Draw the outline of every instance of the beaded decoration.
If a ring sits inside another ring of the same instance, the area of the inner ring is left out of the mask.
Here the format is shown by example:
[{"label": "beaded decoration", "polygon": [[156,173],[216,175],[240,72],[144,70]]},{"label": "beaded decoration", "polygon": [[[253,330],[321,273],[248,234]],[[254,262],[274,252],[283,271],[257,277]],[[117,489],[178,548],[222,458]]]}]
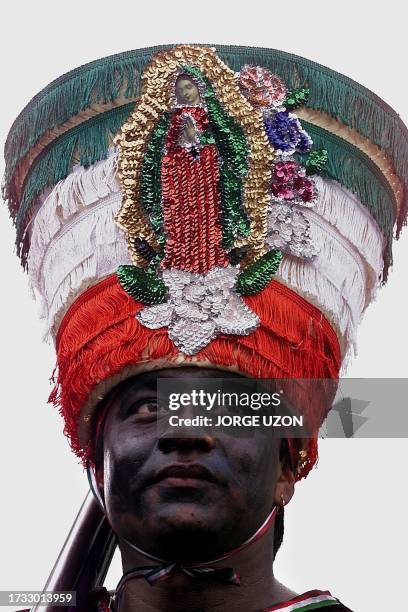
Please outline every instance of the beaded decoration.
[{"label": "beaded decoration", "polygon": [[[117,222],[126,235],[133,266],[120,266],[117,275],[123,288],[146,307],[137,315],[140,322],[151,330],[166,326],[174,343],[184,354],[195,354],[219,334],[248,335],[260,324],[258,318],[246,305],[240,295],[252,295],[264,289],[277,271],[283,251],[308,260],[318,253],[310,234],[309,223],[300,208],[313,206],[316,199],[316,187],[306,170],[293,156],[310,152],[312,141],[295,115],[283,106],[288,93],[282,80],[262,67],[245,66],[236,74],[222,62],[211,48],[182,45],[155,55],[143,74],[141,94],[134,111],[114,140],[119,150],[118,174],[123,193],[122,206],[117,216]],[[307,90],[290,93],[290,109],[307,99]]]},{"label": "beaded decoration", "polygon": [[[271,192],[271,202],[268,218],[268,229],[266,241],[270,248],[278,249],[300,258],[311,259],[318,254],[318,248],[310,236],[310,223],[302,212],[301,207],[312,207],[317,199],[317,192],[314,180],[306,176],[308,170],[294,159],[295,154],[303,155],[311,152],[313,141],[302,127],[296,115],[286,108],[293,109],[307,101],[309,90],[305,89],[288,93],[284,84],[278,76],[272,75],[263,67],[243,66],[240,75],[240,85],[243,92],[254,105],[262,109],[265,129],[270,145],[275,149],[275,158],[272,171]],[[324,168],[325,153],[313,151],[311,158],[320,162],[320,170]]]}]

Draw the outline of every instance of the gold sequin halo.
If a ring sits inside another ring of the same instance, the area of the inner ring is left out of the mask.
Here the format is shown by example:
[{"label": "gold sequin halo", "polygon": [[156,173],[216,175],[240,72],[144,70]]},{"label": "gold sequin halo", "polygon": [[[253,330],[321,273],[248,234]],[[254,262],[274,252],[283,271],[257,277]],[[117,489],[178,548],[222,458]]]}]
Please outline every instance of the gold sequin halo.
[{"label": "gold sequin halo", "polygon": [[146,267],[147,263],[134,247],[135,238],[146,240],[154,249],[158,248],[157,238],[141,206],[139,198],[141,167],[149,140],[158,121],[163,114],[171,110],[174,97],[172,92],[175,75],[187,65],[197,68],[211,84],[218,99],[226,111],[243,129],[249,149],[248,172],[243,183],[243,205],[248,215],[250,223],[250,231],[247,237],[237,239],[234,246],[249,245],[245,259],[241,263],[241,267],[248,265],[267,252],[264,241],[267,231],[267,211],[270,198],[269,189],[272,173],[272,163],[275,156],[264,129],[262,112],[251,105],[241,92],[239,86],[239,75],[222,62],[213,48],[188,45],[181,45],[169,50],[158,53],[143,72],[141,94],[136,103],[136,108],[114,139],[119,151],[118,176],[123,194],[122,206],[115,220],[125,233],[133,263],[140,267]]}]

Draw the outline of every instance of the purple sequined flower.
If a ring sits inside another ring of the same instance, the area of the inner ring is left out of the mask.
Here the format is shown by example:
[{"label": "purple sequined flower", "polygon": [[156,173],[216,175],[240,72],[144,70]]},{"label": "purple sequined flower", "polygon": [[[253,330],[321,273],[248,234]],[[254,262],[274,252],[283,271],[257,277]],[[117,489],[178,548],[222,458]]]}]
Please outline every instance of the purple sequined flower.
[{"label": "purple sequined flower", "polygon": [[270,112],[264,114],[264,124],[266,133],[271,146],[285,154],[292,154],[296,152],[303,154],[309,151],[312,145],[312,141],[310,137],[302,127],[297,117],[285,110],[286,111]]}]

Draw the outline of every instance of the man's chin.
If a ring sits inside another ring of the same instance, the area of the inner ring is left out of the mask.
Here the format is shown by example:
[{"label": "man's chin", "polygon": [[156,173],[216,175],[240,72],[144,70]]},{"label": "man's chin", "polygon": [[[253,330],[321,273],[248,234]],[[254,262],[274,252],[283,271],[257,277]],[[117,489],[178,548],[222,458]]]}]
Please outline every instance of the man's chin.
[{"label": "man's chin", "polygon": [[220,534],[225,531],[228,521],[221,509],[217,506],[205,506],[197,502],[175,501],[162,504],[158,507],[151,510],[149,518],[149,524],[155,533],[153,537],[162,543],[166,543],[167,548],[174,545],[173,556],[182,542],[190,549],[193,544],[193,551],[198,546],[209,543],[208,539],[213,537],[215,542],[219,541]]},{"label": "man's chin", "polygon": [[214,559],[237,544],[229,540],[231,527],[235,522],[228,511],[220,504],[205,504],[189,501],[172,500],[158,505],[143,505],[143,512],[129,512],[122,516],[117,534],[121,534],[138,547],[160,558],[187,563],[199,562]]},{"label": "man's chin", "polygon": [[181,499],[176,501],[170,501],[162,504],[155,514],[161,525],[170,531],[193,530],[198,531],[202,530],[209,532],[220,528],[221,516],[219,508],[203,504],[194,500]]},{"label": "man's chin", "polygon": [[201,513],[195,506],[174,507],[172,516],[158,517],[161,523],[156,543],[157,548],[160,549],[160,556],[169,560],[187,563],[199,562],[213,559],[225,551],[225,546],[221,543],[225,525],[220,521],[220,517],[210,516],[206,513]]}]

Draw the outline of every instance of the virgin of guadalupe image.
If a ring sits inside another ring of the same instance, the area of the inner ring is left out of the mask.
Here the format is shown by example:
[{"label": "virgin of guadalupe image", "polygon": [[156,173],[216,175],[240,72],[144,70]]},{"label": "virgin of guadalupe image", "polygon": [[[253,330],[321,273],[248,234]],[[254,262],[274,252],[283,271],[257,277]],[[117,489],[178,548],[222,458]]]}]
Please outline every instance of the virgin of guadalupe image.
[{"label": "virgin of guadalupe image", "polygon": [[205,274],[215,267],[226,267],[229,263],[228,253],[233,247],[236,239],[249,234],[249,220],[242,204],[242,183],[248,171],[247,152],[245,137],[239,125],[221,107],[211,87],[186,71],[175,75],[172,94],[173,101],[172,110],[159,120],[153,133],[141,171],[141,204],[147,214],[159,240],[165,247],[161,267],[187,270],[194,273]]},{"label": "virgin of guadalupe image", "polygon": [[161,173],[163,218],[166,237],[165,255],[161,265],[165,268],[173,268],[201,274],[208,272],[216,266],[224,267],[229,264],[228,255],[222,244],[219,154],[210,127],[207,111],[201,99],[198,86],[190,76],[184,73],[179,75],[174,83],[176,105],[172,113],[165,143],[165,153],[162,158]]},{"label": "virgin of guadalupe image", "polygon": [[140,201],[154,231],[162,251],[153,255],[153,264],[160,262],[156,270],[166,289],[166,302],[145,307],[137,316],[143,325],[152,329],[168,326],[170,338],[188,353],[193,354],[219,333],[234,333],[247,334],[258,326],[258,318],[246,305],[234,289],[239,270],[236,265],[239,254],[234,242],[249,235],[250,223],[242,202],[243,180],[248,172],[247,145],[242,128],[220,105],[210,84],[200,80],[185,70],[175,75],[172,94],[173,98],[172,108],[157,122],[141,168]]}]

